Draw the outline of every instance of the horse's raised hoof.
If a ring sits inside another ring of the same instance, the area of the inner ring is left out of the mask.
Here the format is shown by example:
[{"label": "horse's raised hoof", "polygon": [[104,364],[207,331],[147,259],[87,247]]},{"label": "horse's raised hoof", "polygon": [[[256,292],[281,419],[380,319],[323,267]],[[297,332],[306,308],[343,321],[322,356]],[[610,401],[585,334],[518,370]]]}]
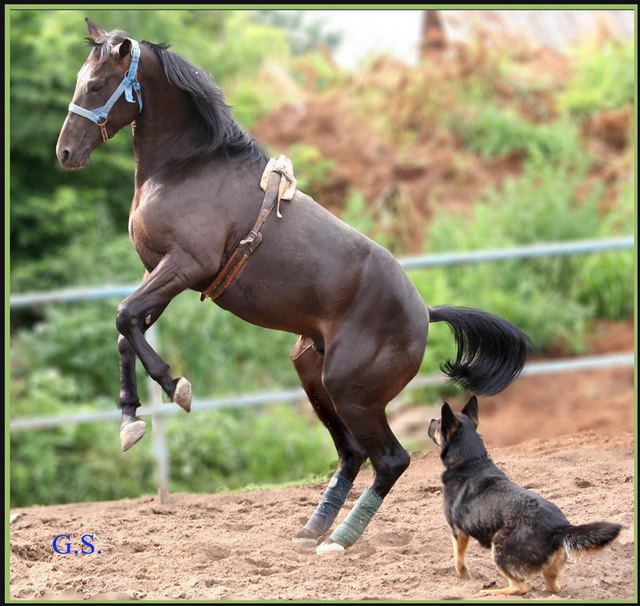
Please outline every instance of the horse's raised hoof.
[{"label": "horse's raised hoof", "polygon": [[320,555],[343,555],[345,552],[345,547],[334,541],[330,539],[328,539],[316,548],[316,553]]},{"label": "horse's raised hoof", "polygon": [[182,376],[178,381],[176,387],[172,400],[187,412],[190,412],[191,408],[192,394],[192,388],[190,382]]},{"label": "horse's raised hoof", "polygon": [[121,428],[120,435],[122,451],[125,452],[138,442],[144,436],[146,424],[143,420],[138,420],[130,423]]}]

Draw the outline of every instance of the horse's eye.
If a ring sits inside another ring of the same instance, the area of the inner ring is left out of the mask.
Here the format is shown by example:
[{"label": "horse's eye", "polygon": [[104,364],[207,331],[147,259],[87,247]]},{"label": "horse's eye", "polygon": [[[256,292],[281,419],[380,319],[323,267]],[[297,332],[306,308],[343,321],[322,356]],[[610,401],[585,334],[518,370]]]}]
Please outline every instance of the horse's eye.
[{"label": "horse's eye", "polygon": [[102,89],[102,85],[101,84],[93,83],[89,85],[89,91],[92,92],[98,92]]}]

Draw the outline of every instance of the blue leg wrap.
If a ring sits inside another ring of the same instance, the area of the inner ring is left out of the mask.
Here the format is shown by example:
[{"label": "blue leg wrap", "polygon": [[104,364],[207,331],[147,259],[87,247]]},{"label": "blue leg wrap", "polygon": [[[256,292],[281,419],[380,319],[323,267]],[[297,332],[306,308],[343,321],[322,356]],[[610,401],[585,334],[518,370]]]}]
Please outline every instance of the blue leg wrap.
[{"label": "blue leg wrap", "polygon": [[336,473],[332,477],[325,491],[321,500],[316,509],[304,527],[317,536],[325,533],[331,526],[341,508],[344,504],[353,485],[353,483]]}]

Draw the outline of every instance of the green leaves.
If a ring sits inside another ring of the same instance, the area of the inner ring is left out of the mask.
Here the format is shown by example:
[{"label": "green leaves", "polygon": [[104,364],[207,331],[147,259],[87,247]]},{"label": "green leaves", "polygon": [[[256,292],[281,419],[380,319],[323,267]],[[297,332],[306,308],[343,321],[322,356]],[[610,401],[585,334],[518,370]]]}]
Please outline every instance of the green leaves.
[{"label": "green leaves", "polygon": [[635,87],[634,50],[634,41],[623,42],[611,40],[603,44],[583,44],[574,51],[577,67],[573,76],[569,81],[566,88],[558,97],[559,105],[562,110],[581,116],[585,116],[606,110],[615,110],[633,104]]},{"label": "green leaves", "polygon": [[578,125],[568,119],[559,119],[548,123],[536,124],[521,115],[512,108],[500,108],[494,105],[479,105],[465,110],[463,114],[451,119],[451,128],[467,145],[470,150],[479,154],[488,159],[500,159],[512,155],[521,155],[526,158],[555,162],[576,160],[582,156]]}]

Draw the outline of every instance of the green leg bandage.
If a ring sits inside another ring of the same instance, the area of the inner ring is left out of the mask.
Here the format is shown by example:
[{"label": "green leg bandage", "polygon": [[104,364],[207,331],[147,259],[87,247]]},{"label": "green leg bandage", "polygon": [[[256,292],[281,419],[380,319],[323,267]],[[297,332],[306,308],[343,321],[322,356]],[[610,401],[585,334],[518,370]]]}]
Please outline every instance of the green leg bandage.
[{"label": "green leg bandage", "polygon": [[368,487],[362,494],[351,511],[344,520],[331,535],[330,539],[346,548],[352,546],[360,537],[376,512],[382,503],[383,499],[376,492]]}]

